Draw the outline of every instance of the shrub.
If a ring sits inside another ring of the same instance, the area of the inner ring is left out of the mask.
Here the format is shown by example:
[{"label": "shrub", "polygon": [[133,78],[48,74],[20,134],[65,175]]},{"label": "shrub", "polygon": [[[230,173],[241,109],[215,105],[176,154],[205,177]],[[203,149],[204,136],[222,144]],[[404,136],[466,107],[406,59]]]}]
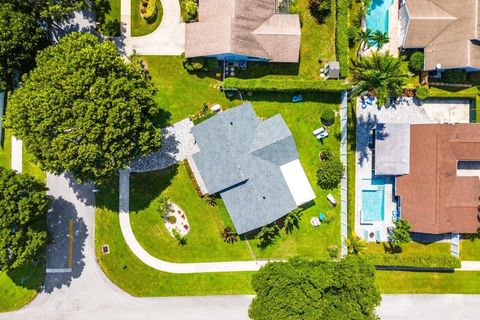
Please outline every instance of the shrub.
[{"label": "shrub", "polygon": [[377,266],[388,266],[407,267],[430,268],[448,268],[446,269],[460,268],[461,264],[459,259],[448,254],[421,254],[416,255],[398,254],[365,254],[364,256],[366,260]]},{"label": "shrub", "polygon": [[348,20],[349,0],[337,0],[336,9],[336,18],[335,39],[335,43],[337,59],[340,65],[340,77],[344,78],[348,76],[349,64],[349,47],[348,24]]},{"label": "shrub", "polygon": [[448,70],[443,73],[442,77],[446,82],[453,83],[463,83],[467,82],[467,73],[465,70],[459,69],[451,69],[453,70]]},{"label": "shrub", "polygon": [[232,244],[238,240],[238,234],[229,227],[227,226],[225,226],[221,234],[223,239],[225,243],[229,243]]},{"label": "shrub", "polygon": [[198,1],[196,0],[183,0],[181,1],[182,13],[182,20],[185,22],[192,22],[197,21],[198,17]]},{"label": "shrub", "polygon": [[[146,21],[153,21],[156,19],[157,15],[157,9],[156,0],[147,0],[146,2],[142,2],[142,4],[141,8],[145,8],[145,9],[146,10],[142,11],[143,17]],[[145,6],[146,3],[146,7]]]},{"label": "shrub", "polygon": [[329,255],[332,259],[337,259],[339,256],[339,249],[337,245],[332,245],[327,248],[327,251]]},{"label": "shrub", "polygon": [[313,80],[290,80],[288,81],[272,79],[240,79],[231,77],[224,80],[224,87],[228,89],[236,89],[248,91],[282,92],[287,92],[291,93],[300,92],[341,92],[349,88],[342,81],[336,80],[323,81]]},{"label": "shrub", "polygon": [[356,45],[355,44],[359,37],[360,31],[359,27],[355,26],[356,25],[352,25],[348,27],[347,34],[349,43],[349,47],[352,48]]},{"label": "shrub", "polygon": [[328,109],[323,110],[321,116],[321,121],[324,125],[329,126],[330,126],[334,123],[335,119],[335,113],[332,109],[328,108]]},{"label": "shrub", "polygon": [[185,69],[189,72],[193,72],[203,70],[205,63],[205,58],[201,57],[197,57],[195,58],[185,58],[182,60],[182,64]]},{"label": "shrub", "polygon": [[332,159],[333,155],[333,154],[330,150],[326,149],[328,150],[323,150],[320,152],[320,156],[319,156],[321,161],[327,161]]},{"label": "shrub", "polygon": [[326,189],[332,189],[336,187],[340,182],[344,171],[344,167],[342,162],[338,159],[335,158],[330,160],[321,162],[317,173],[318,184],[321,188]]},{"label": "shrub", "polygon": [[405,243],[409,243],[412,241],[410,233],[411,227],[411,225],[408,220],[403,219],[399,219],[401,220],[394,221],[394,228],[389,229],[389,238],[391,242],[395,245],[397,245]]},{"label": "shrub", "polygon": [[409,69],[414,73],[420,73],[422,70],[423,72],[424,64],[424,54],[421,52],[416,52],[412,54],[408,63],[408,65]]},{"label": "shrub", "polygon": [[362,253],[366,248],[367,245],[366,242],[353,232],[352,233],[345,241],[347,248],[349,254],[353,254],[358,255]]},{"label": "shrub", "polygon": [[177,219],[174,215],[171,215],[167,216],[167,221],[171,224],[175,224],[177,220]]},{"label": "shrub", "polygon": [[323,23],[330,14],[331,12],[331,0],[309,0],[309,8],[312,15],[317,21],[319,23]]},{"label": "shrub", "polygon": [[175,229],[176,228],[172,229],[172,234],[173,234],[175,239],[177,240],[179,245],[183,246],[187,244],[187,240],[186,236],[182,236],[178,231],[179,230]]},{"label": "shrub", "polygon": [[289,3],[289,10],[288,10],[290,14],[299,14],[299,8],[298,1],[300,0],[290,0]]},{"label": "shrub", "polygon": [[120,20],[117,19],[113,20],[107,21],[101,26],[100,31],[103,35],[110,37],[117,37],[121,35],[121,25]]},{"label": "shrub", "polygon": [[416,97],[420,100],[424,100],[428,98],[429,94],[428,88],[422,86],[418,86],[415,90]]}]

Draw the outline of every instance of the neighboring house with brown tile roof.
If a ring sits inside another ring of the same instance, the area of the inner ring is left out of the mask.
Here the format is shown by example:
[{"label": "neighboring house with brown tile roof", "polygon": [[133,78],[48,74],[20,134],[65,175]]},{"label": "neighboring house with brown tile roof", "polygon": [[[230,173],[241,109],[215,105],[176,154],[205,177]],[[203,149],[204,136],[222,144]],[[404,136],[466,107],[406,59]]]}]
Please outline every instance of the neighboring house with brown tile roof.
[{"label": "neighboring house with brown tile roof", "polygon": [[400,37],[401,47],[408,49],[413,49],[417,48],[424,49],[425,59],[424,66],[425,70],[464,68],[468,70],[475,70],[480,69],[479,13],[480,9],[479,0],[404,0],[399,12],[400,28]]},{"label": "neighboring house with brown tile roof", "polygon": [[[480,165],[480,124],[420,124],[418,125],[410,125],[410,153],[409,173],[396,177],[396,193],[400,200],[400,207],[401,217],[410,221],[413,232],[436,234],[449,233],[476,233],[480,228],[479,212],[480,198]],[[467,167],[467,170],[458,170],[459,166]],[[469,166],[474,170],[469,170]],[[388,141],[389,137],[384,140]]]},{"label": "neighboring house with brown tile roof", "polygon": [[199,22],[186,24],[185,53],[186,58],[206,56],[216,58],[220,60],[230,60],[263,61],[297,63],[299,59],[301,33],[299,16],[295,14],[277,13],[276,0],[227,0],[219,2],[218,0],[199,0]]}]

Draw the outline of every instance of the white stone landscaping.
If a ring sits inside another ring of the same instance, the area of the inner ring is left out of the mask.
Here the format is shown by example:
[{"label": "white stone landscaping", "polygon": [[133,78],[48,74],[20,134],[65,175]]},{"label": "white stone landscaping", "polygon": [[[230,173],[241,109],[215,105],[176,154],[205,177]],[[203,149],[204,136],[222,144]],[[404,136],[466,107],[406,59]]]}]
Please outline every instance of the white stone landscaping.
[{"label": "white stone landscaping", "polygon": [[[188,234],[190,230],[190,226],[186,215],[184,211],[176,204],[170,201],[169,200],[168,212],[166,212],[164,219],[164,224],[168,231],[171,236],[175,238],[174,230],[176,230],[180,236],[184,237]],[[168,218],[172,216],[175,217],[175,222],[173,223],[170,222]]]}]

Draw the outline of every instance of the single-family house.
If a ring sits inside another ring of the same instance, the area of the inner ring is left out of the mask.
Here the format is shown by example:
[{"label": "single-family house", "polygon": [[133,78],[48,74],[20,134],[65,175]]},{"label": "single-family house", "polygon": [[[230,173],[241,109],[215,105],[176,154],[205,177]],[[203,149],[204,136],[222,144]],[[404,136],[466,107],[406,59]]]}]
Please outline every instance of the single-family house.
[{"label": "single-family house", "polygon": [[186,58],[201,57],[211,57],[219,60],[242,61],[261,61],[295,63],[299,62],[300,41],[301,33],[299,16],[295,14],[282,13],[279,9],[279,2],[285,3],[281,0],[225,0],[220,2],[216,0],[199,0],[198,22],[186,24],[185,41],[185,54]]},{"label": "single-family house", "polygon": [[203,192],[210,194],[219,194],[223,200],[238,233],[243,234],[278,220],[296,208],[313,200],[315,196],[301,164],[293,137],[283,118],[278,114],[266,120],[259,120],[250,102],[220,113],[193,127],[192,131],[199,149],[189,160],[190,166]]},{"label": "single-family house", "polygon": [[434,234],[453,233],[476,233],[480,228],[480,124],[379,124],[376,129],[375,150],[375,175],[396,175],[395,188],[401,217],[410,221],[413,232]]},{"label": "single-family house", "polygon": [[399,12],[400,34],[400,47],[407,49],[423,49],[425,58],[424,69],[428,71],[461,68],[469,71],[480,70],[480,31],[479,17],[480,9],[479,0],[402,0]]}]

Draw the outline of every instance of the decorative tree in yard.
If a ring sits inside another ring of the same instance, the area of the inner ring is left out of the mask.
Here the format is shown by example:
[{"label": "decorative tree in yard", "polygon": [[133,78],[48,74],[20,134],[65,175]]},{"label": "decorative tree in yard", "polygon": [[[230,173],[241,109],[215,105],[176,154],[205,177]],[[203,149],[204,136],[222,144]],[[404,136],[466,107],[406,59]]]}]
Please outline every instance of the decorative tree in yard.
[{"label": "decorative tree in yard", "polygon": [[238,235],[231,227],[227,226],[226,225],[223,229],[221,234],[224,241],[226,243],[232,244],[238,240]]},{"label": "decorative tree in yard", "polygon": [[288,213],[288,214],[285,219],[285,230],[287,234],[291,234],[293,232],[294,228],[299,229],[299,224],[303,214],[302,209],[303,208],[298,208]]},{"label": "decorative tree in yard", "polygon": [[118,55],[115,45],[108,41],[100,43],[96,37],[90,34],[73,33],[61,39],[58,45],[52,46],[39,53],[36,60],[37,66],[24,80],[23,86],[12,95],[5,124],[12,129],[14,135],[23,140],[27,150],[40,165],[42,169],[58,174],[68,170],[81,182],[90,180],[97,184],[101,184],[137,157],[159,149],[161,140],[161,132],[158,126],[160,109],[152,99],[154,92],[153,85],[138,62],[128,63]]},{"label": "decorative tree in yard", "polygon": [[33,17],[22,12],[14,10],[13,5],[5,3],[0,3],[0,26],[4,26],[0,30],[0,92],[2,88],[9,90],[12,89],[12,83],[15,72],[22,74],[33,67],[35,55],[39,49],[46,45],[46,33],[37,23]]},{"label": "decorative tree in yard", "polygon": [[50,199],[46,194],[47,190],[43,184],[37,181],[33,177],[22,174],[16,174],[14,171],[5,169],[0,167],[0,271],[4,271],[22,266],[26,263],[31,262],[34,258],[39,257],[44,253],[47,239],[47,225],[46,216],[50,206]]},{"label": "decorative tree in yard", "polygon": [[337,158],[333,158],[326,161],[321,161],[317,174],[318,184],[324,189],[332,189],[336,187],[340,182],[344,171],[344,167],[342,162]]},{"label": "decorative tree in yard", "polygon": [[371,36],[371,42],[378,48],[382,48],[383,46],[389,42],[389,37],[387,32],[382,32],[378,30],[376,30]]},{"label": "decorative tree in yard", "polygon": [[362,253],[366,248],[367,245],[366,242],[353,232],[352,233],[345,241],[348,251],[349,254],[353,254],[357,255]]},{"label": "decorative tree in yard", "polygon": [[391,243],[398,246],[398,245],[402,244],[409,243],[412,241],[410,232],[411,228],[411,225],[408,220],[404,219],[400,219],[396,221],[394,221],[394,228],[389,229],[389,238]]},{"label": "decorative tree in yard", "polygon": [[290,319],[294,320],[325,319],[341,319],[376,320],[375,308],[380,304],[381,296],[375,284],[375,271],[373,265],[357,256],[348,256],[344,259],[339,261],[310,261],[299,258],[284,262],[269,263],[257,273],[253,275],[252,282],[256,295],[249,308],[249,316],[254,320],[267,320]]},{"label": "decorative tree in yard", "polygon": [[366,91],[374,91],[378,101],[378,106],[383,106],[387,103],[389,98],[399,96],[403,91],[402,85],[403,86],[408,75],[402,70],[402,59],[395,58],[388,52],[384,54],[376,52],[372,56],[359,58],[357,61],[354,61],[353,71],[353,82],[355,86],[353,93],[355,95],[360,94]]}]

